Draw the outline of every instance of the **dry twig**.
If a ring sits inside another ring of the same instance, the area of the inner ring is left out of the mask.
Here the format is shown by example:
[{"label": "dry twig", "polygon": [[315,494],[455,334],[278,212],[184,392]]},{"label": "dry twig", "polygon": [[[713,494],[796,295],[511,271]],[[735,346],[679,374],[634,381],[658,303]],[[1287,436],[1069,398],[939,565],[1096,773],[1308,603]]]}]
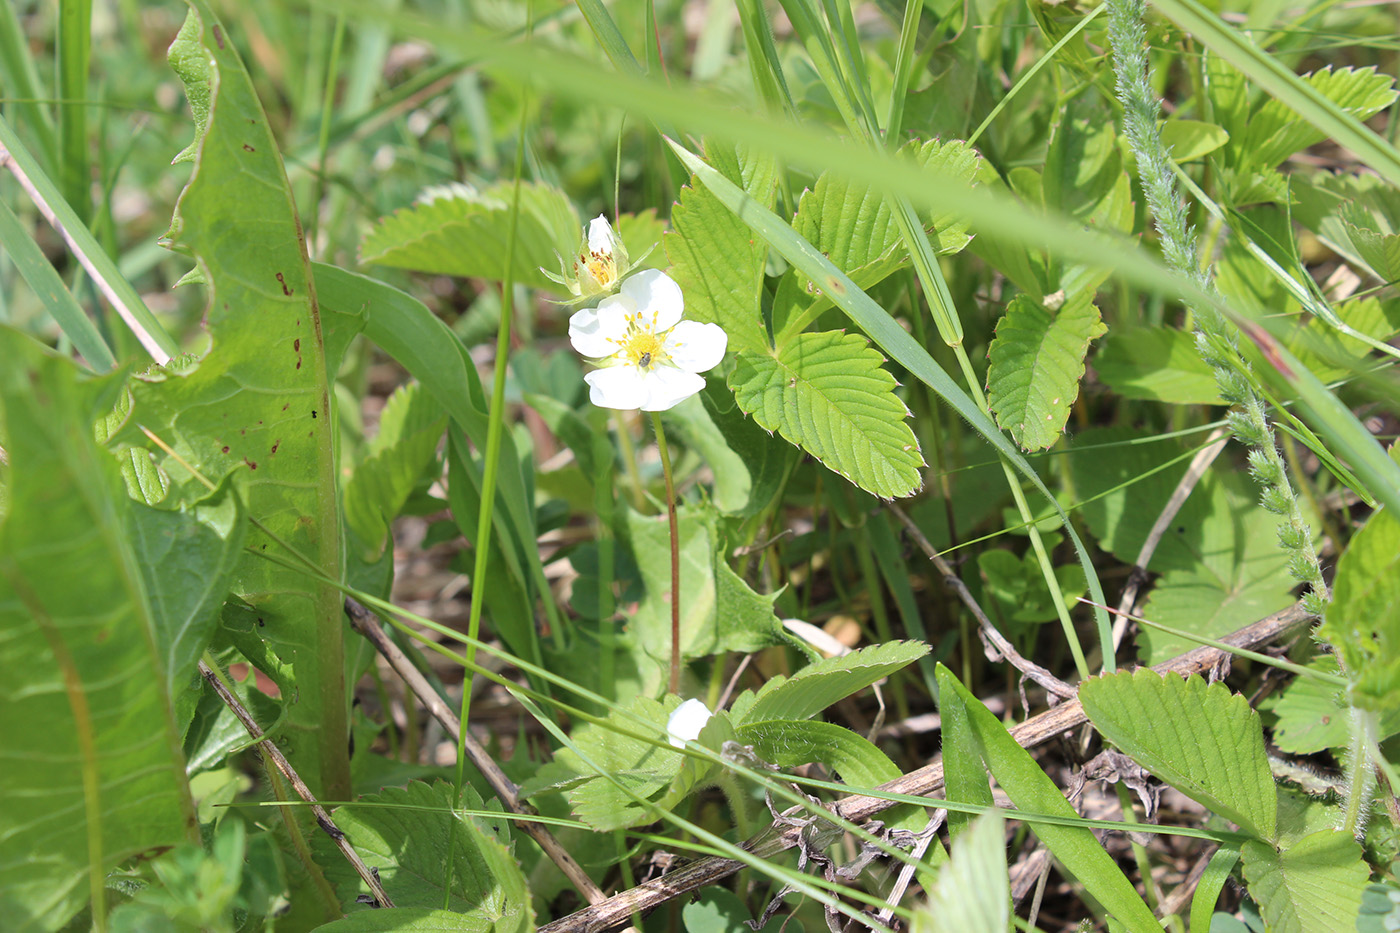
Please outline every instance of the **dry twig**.
[{"label": "dry twig", "polygon": [[1112,633],[1112,641],[1115,651],[1120,644],[1135,605],[1138,591],[1147,578],[1147,566],[1166,531],[1193,490],[1213,462],[1223,450],[1229,439],[1225,428],[1217,428],[1207,439],[1206,445],[1195,455],[1171,496],[1154,523],[1136,558],[1120,600],[1117,618]]},{"label": "dry twig", "polygon": [[[371,643],[453,739],[461,742],[471,763],[480,771],[506,808],[514,813],[532,817],[537,812],[527,804],[521,803],[517,786],[505,774],[490,755],[469,731],[463,736],[459,719],[407,657],[385,634],[374,613],[352,598],[346,598],[345,605],[352,628]],[[590,904],[599,904],[608,898],[544,825],[525,818],[518,822],[519,827],[532,838]]]},{"label": "dry twig", "polygon": [[894,503],[887,503],[887,508],[894,514],[927,557],[932,561],[943,578],[944,584],[954,591],[978,621],[980,635],[985,645],[1019,670],[1025,676],[1056,696],[1067,699],[1076,696],[1075,688],[1054,676],[1046,669],[1022,657],[998,630],[951,567],[907,514]]},{"label": "dry twig", "polygon": [[305,802],[309,804],[319,826],[333,841],[371,891],[378,907],[390,908],[395,906],[383,888],[376,873],[365,864],[348,840],[275,744],[267,739],[252,715],[233,692],[228,689],[218,674],[201,659],[198,670],[223,702],[227,705],[257,744],[262,755],[271,762]]}]

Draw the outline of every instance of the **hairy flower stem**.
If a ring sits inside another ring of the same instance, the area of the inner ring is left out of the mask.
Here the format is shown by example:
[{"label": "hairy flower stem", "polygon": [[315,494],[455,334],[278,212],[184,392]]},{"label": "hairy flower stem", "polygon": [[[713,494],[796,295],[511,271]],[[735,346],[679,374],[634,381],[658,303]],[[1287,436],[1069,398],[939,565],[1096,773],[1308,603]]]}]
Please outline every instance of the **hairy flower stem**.
[{"label": "hairy flower stem", "polygon": [[1350,712],[1350,741],[1345,754],[1346,767],[1349,772],[1342,829],[1359,841],[1363,840],[1376,784],[1370,751],[1374,747],[1378,730],[1378,716],[1374,711],[1351,707]]},{"label": "hairy flower stem", "polygon": [[660,414],[652,411],[653,426],[662,465],[666,491],[670,535],[671,561],[671,651],[669,693],[679,694],[681,665],[680,646],[680,574],[678,521],[671,463]]},{"label": "hairy flower stem", "polygon": [[[1289,568],[1293,576],[1308,586],[1302,603],[1310,613],[1321,616],[1330,597],[1301,507],[1278,447],[1265,402],[1250,367],[1239,354],[1235,334],[1221,315],[1211,307],[1192,307],[1197,351],[1215,372],[1222,399],[1234,406],[1227,419],[1234,436],[1249,448],[1249,473],[1262,486],[1261,506],[1281,517],[1278,527],[1279,544],[1290,553]],[[1169,265],[1206,289],[1210,287],[1197,256],[1194,232],[1188,225],[1184,205],[1178,195],[1172,163],[1158,131],[1159,102],[1152,91],[1144,23],[1146,0],[1109,0],[1109,38],[1113,53],[1118,97],[1123,108],[1123,131],[1135,155],[1139,177],[1160,238],[1162,251]]]}]

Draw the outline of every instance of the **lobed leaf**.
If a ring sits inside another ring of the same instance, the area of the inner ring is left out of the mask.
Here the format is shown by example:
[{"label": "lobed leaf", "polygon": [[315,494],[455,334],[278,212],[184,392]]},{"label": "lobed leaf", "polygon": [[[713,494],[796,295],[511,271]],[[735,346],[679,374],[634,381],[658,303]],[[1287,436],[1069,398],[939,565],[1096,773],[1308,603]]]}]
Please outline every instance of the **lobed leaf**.
[{"label": "lobed leaf", "polygon": [[1184,679],[1143,669],[1098,677],[1081,684],[1079,696],[1093,725],[1110,741],[1159,778],[1260,839],[1271,840],[1276,836],[1277,801],[1259,717],[1243,696],[1232,694],[1222,683],[1207,685],[1198,675]]},{"label": "lobed leaf", "polygon": [[1046,449],[1059,439],[1079,389],[1089,342],[1106,332],[1098,311],[1086,295],[1052,313],[1042,304],[1022,295],[1015,297],[998,325],[989,352],[988,399],[999,425],[1025,450]]},{"label": "lobed leaf", "polygon": [[161,437],[176,453],[160,460],[177,501],[188,502],[205,492],[186,467],[217,478],[237,469],[247,510],[267,531],[251,530],[233,588],[240,601],[224,613],[230,633],[250,660],[261,657],[284,696],[283,749],[316,794],[333,799],[349,795],[348,733],[341,594],[335,587],[263,558],[265,553],[292,558],[270,534],[291,545],[328,579],[340,579],[342,570],[331,378],[345,345],[362,320],[356,315],[323,315],[316,302],[299,221],[274,136],[233,43],[204,0],[194,0],[170,60],[193,93],[214,93],[207,123],[195,140],[193,172],[179,200],[170,235],[174,243],[194,254],[210,297],[206,318],[211,347],[201,360],[177,360],[134,381],[131,421],[118,440],[145,445],[138,423]]},{"label": "lobed leaf", "polygon": [[911,495],[922,486],[920,471],[924,464],[917,440],[905,421],[909,411],[894,393],[896,381],[881,365],[883,358],[860,335],[835,332],[800,334],[773,354],[743,350],[729,381],[739,406],[766,430],[775,431],[859,487],[886,499]]}]

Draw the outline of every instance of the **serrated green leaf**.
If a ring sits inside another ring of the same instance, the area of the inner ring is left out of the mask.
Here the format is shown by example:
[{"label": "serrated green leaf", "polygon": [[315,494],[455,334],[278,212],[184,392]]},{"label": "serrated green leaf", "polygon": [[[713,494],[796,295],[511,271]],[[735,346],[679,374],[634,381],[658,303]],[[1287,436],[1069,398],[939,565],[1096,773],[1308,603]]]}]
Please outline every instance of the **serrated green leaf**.
[{"label": "serrated green leaf", "polygon": [[736,724],[772,720],[800,720],[809,718],[836,702],[914,662],[930,650],[925,642],[893,641],[853,651],[846,655],[814,662],[788,678],[777,676],[767,682],[749,701],[744,696],[735,700],[732,711]]},{"label": "serrated green leaf", "polygon": [[1167,148],[1173,160],[1180,163],[1199,159],[1225,145],[1229,140],[1229,133],[1222,127],[1213,123],[1187,119],[1172,118],[1165,121],[1160,128],[1162,142]]},{"label": "serrated green leaf", "polygon": [[1214,372],[1195,350],[1193,335],[1171,327],[1137,327],[1129,329],[1115,328],[1104,341],[1094,359],[1093,366],[1100,380],[1124,398],[1153,400],[1181,404],[1222,404]]},{"label": "serrated green leaf", "polygon": [[[671,274],[683,291],[688,319],[719,324],[727,332],[731,350],[760,350],[768,345],[760,304],[768,247],[707,188],[692,180],[671,211],[672,230],[664,236],[665,251],[672,264]],[[772,206],[776,186],[776,172],[772,158],[743,150],[736,156],[733,150],[715,144],[706,148],[715,168],[764,206]]]},{"label": "serrated green leaf", "polygon": [[[684,148],[668,140],[672,152],[733,212],[744,219],[781,256],[810,277],[821,278],[839,308],[868,333],[875,342],[958,413],[1060,512],[1080,563],[1084,569],[1091,597],[1097,605],[1105,598],[1086,548],[1048,487],[1013,444],[996,427],[992,421],[913,338],[892,317],[771,211],[755,206],[738,187]],[[1107,610],[1095,608],[1093,615],[1100,640],[1105,646],[1105,668],[1114,666]],[[1311,391],[1314,387],[1304,382],[1303,391]]]},{"label": "serrated green leaf", "polygon": [[927,906],[915,912],[911,928],[916,933],[937,933],[954,930],[964,933],[1007,933],[1011,928],[1010,884],[1006,860],[1004,820],[998,813],[987,813],[976,818],[967,829],[954,840],[950,858],[940,871],[936,887],[930,894]]},{"label": "serrated green leaf", "polygon": [[1242,847],[1243,870],[1250,894],[1258,905],[1267,929],[1272,933],[1309,933],[1313,931],[1354,930],[1360,909],[1362,893],[1370,874],[1359,845],[1345,832],[1328,829],[1304,838],[1281,853],[1272,846],[1254,841]]},{"label": "serrated green leaf", "polygon": [[[1242,133],[1233,139],[1231,146],[1238,163],[1267,168],[1273,168],[1294,153],[1325,138],[1326,134],[1304,121],[1286,102],[1266,94],[1262,104],[1248,120]],[[1333,70],[1330,66],[1307,76],[1304,80],[1315,91],[1330,101],[1337,110],[1365,120],[1391,104],[1396,98],[1393,76],[1377,72],[1374,66],[1360,69],[1344,68]]]},{"label": "serrated green leaf", "polygon": [[[1003,724],[941,664],[937,667],[941,710],[958,703],[963,707],[982,758],[995,780],[1019,809],[1030,813],[1076,818],[1078,814],[1054,782],[1008,732]],[[1133,933],[1155,933],[1161,927],[1118,865],[1088,829],[1032,821],[1030,827],[1065,869],[1082,883],[1090,895],[1099,901],[1111,916]]]},{"label": "serrated green leaf", "polygon": [[1244,697],[1233,694],[1222,684],[1207,685],[1198,675],[1184,680],[1175,674],[1161,675],[1146,669],[1091,678],[1080,686],[1079,696],[1093,725],[1109,740],[1159,778],[1261,840],[1275,839],[1277,810],[1275,788],[1265,752],[1260,718]]},{"label": "serrated green leaf", "polygon": [[[500,280],[504,279],[510,216],[514,195],[514,182],[504,182],[479,190],[469,185],[455,185],[445,189],[431,189],[423,199],[380,220],[361,243],[362,262],[445,275]],[[557,269],[561,256],[567,260],[576,251],[581,225],[572,203],[563,192],[549,185],[521,182],[512,279],[517,283],[550,290],[556,286],[539,270]]]},{"label": "serrated green leaf", "polygon": [[[206,319],[211,348],[196,364],[181,360],[133,380],[132,420],[117,440],[138,445],[150,443],[134,426],[148,427],[176,452],[160,461],[176,501],[187,502],[205,494],[185,464],[214,479],[238,469],[240,489],[249,514],[312,561],[324,577],[340,580],[342,569],[332,393],[327,367],[362,322],[360,316],[323,313],[316,303],[299,220],[273,134],[233,43],[223,41],[222,27],[204,0],[192,0],[191,19],[171,60],[210,61],[217,74],[209,122],[197,140],[195,164],[172,223],[171,240],[193,252],[205,274],[209,302]],[[317,584],[306,573],[245,553],[233,588],[251,612],[243,647],[273,657],[286,710],[282,748],[316,795],[336,800],[349,794],[345,668],[341,627],[342,596],[334,586]],[[262,531],[249,530],[249,551],[290,556]],[[204,68],[181,74],[187,84],[210,80]],[[229,236],[229,230],[252,230],[256,236]]]},{"label": "serrated green leaf", "polygon": [[[836,173],[824,172],[813,187],[802,194],[792,227],[863,288],[867,288],[909,262],[907,251],[903,249],[899,228],[886,199],[866,186],[852,183]],[[911,141],[901,149],[900,155],[917,163],[966,180],[970,185],[979,172],[979,157],[965,142],[932,140],[925,142]],[[929,230],[930,245],[936,254],[959,252],[972,238],[966,234],[967,222],[945,211],[920,218]]]},{"label": "serrated green leaf", "polygon": [[388,536],[390,522],[397,516],[429,465],[436,461],[436,452],[447,422],[447,416],[435,399],[417,383],[396,389],[382,411],[379,432],[369,445],[369,455],[357,466],[345,484],[343,495],[346,522],[366,546],[365,560],[373,561],[381,554]]},{"label": "serrated green leaf", "polygon": [[[0,796],[0,913],[11,930],[54,930],[63,926],[118,863],[145,850],[199,840],[172,703],[212,631],[212,612],[228,583],[243,519],[225,486],[217,498],[181,513],[155,511],[128,498],[112,455],[95,444],[91,426],[121,392],[120,376],[87,379],[73,363],[48,351],[20,332],[0,326],[0,442],[7,453],[8,510],[0,527],[0,708]],[[176,553],[168,568],[143,562],[172,556],[166,548],[189,545],[189,554]]]},{"label": "serrated green leaf", "polygon": [[1338,562],[1331,602],[1317,636],[1331,644],[1343,660],[1352,684],[1350,702],[1386,713],[1400,705],[1400,523],[1388,508],[1375,512],[1353,539]]},{"label": "serrated green leaf", "polygon": [[[455,814],[454,791],[451,783],[411,781],[404,788],[390,787],[361,799],[334,810],[335,822],[366,863],[380,878],[398,908],[441,908],[445,897],[459,924],[455,929],[527,933],[535,928],[527,883],[510,852],[509,823]],[[346,912],[380,914],[355,899],[369,890],[325,834],[318,834],[312,845]],[[482,800],[469,785],[463,785],[461,807],[474,810],[485,809]],[[443,891],[450,871],[451,887]]]},{"label": "serrated green leaf", "polygon": [[[1286,345],[1322,380],[1328,382],[1350,378],[1359,370],[1370,365],[1368,358],[1372,351],[1364,342],[1338,330],[1322,318],[1308,320],[1307,325],[1294,331]],[[1400,301],[1392,299],[1383,302],[1373,297],[1349,300],[1334,308],[1337,317],[1349,327],[1376,340],[1387,341],[1400,332]]]},{"label": "serrated green leaf", "polygon": [[[838,774],[841,781],[855,788],[873,788],[900,777],[901,771],[885,753],[867,739],[841,726],[821,721],[769,720],[747,722],[736,730],[736,742],[753,746],[755,753],[761,760],[787,770],[814,762],[824,764]],[[915,832],[923,829],[929,818],[921,808],[901,805],[886,812],[882,817],[886,825]]]},{"label": "serrated green leaf", "polygon": [[895,394],[896,381],[881,365],[883,358],[859,335],[833,332],[799,334],[774,355],[742,351],[729,381],[738,403],[762,428],[777,432],[862,489],[885,498],[908,496],[922,487],[920,470],[924,463],[917,440],[905,421],[909,410]]},{"label": "serrated green leaf", "polygon": [[1400,192],[1373,175],[1337,175],[1321,173],[1313,177],[1292,181],[1291,190],[1298,201],[1293,211],[1294,219],[1303,223],[1354,264],[1366,268],[1383,282],[1393,281],[1400,273],[1400,245],[1396,242],[1400,229]]},{"label": "serrated green leaf", "polygon": [[1086,296],[1053,312],[1024,295],[1015,297],[998,325],[989,351],[988,400],[1000,426],[1025,450],[1046,449],[1058,440],[1078,393],[1089,342],[1105,332],[1098,310]]}]

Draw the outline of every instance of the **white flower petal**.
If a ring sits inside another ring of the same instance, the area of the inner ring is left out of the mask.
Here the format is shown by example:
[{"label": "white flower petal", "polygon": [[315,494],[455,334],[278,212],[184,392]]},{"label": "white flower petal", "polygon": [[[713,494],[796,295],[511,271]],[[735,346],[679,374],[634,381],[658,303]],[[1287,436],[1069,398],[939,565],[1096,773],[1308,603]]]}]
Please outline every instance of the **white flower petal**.
[{"label": "white flower petal", "polygon": [[657,332],[665,331],[680,321],[684,308],[684,299],[679,285],[663,272],[653,269],[648,269],[639,272],[623,281],[621,288],[622,294],[634,300],[637,308],[643,315],[643,325]]},{"label": "white flower petal", "polygon": [[612,227],[604,215],[601,214],[590,222],[587,234],[588,248],[590,252],[606,255],[612,255],[615,237]]},{"label": "white flower petal", "polygon": [[668,738],[671,745],[677,748],[684,748],[686,742],[697,738],[713,714],[702,700],[691,698],[682,703],[669,717],[667,726]]},{"label": "white flower petal", "polygon": [[595,406],[619,410],[635,410],[643,407],[648,398],[648,389],[643,376],[636,367],[628,365],[617,365],[588,372],[584,378],[590,389],[590,402]]},{"label": "white flower petal", "polygon": [[701,376],[670,366],[662,365],[648,372],[644,377],[646,399],[639,407],[644,411],[663,411],[668,410],[703,389],[705,385],[705,379]]},{"label": "white flower petal", "polygon": [[595,309],[588,308],[574,313],[569,320],[569,339],[575,350],[583,356],[589,358],[600,358],[608,355],[616,348],[602,331],[600,319]]},{"label": "white flower petal", "polygon": [[682,321],[673,327],[665,343],[665,349],[676,366],[693,373],[700,373],[712,369],[723,359],[727,345],[727,334],[718,324]]},{"label": "white flower petal", "polygon": [[600,359],[611,355],[619,349],[619,343],[625,335],[627,327],[626,316],[634,310],[634,303],[629,299],[616,296],[603,300],[596,308],[580,310],[571,316],[569,324],[569,338],[576,351],[587,358]]}]

